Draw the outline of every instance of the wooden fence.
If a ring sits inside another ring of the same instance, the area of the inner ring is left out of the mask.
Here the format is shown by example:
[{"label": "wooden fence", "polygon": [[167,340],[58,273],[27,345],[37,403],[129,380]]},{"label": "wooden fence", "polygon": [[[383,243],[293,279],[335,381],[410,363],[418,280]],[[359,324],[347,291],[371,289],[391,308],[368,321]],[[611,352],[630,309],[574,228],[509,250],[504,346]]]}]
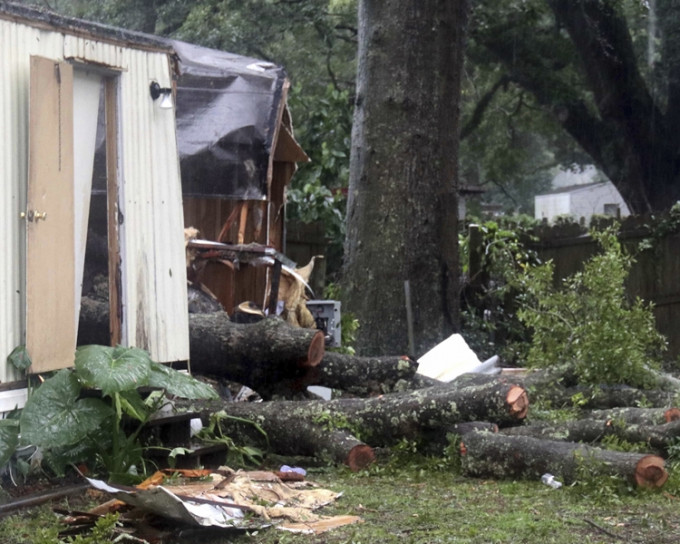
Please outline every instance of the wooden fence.
[{"label": "wooden fence", "polygon": [[[658,330],[667,337],[669,347],[668,357],[676,361],[680,353],[680,235],[677,229],[666,229],[668,222],[663,219],[655,221],[645,218],[633,218],[625,221],[622,226],[620,239],[627,251],[636,258],[627,281],[627,289],[630,296],[637,297],[654,304],[654,311]],[[581,269],[583,263],[598,250],[597,245],[582,227],[575,225],[559,225],[552,227],[541,227],[536,233],[540,241],[530,244],[538,253],[542,260],[552,259],[554,263],[556,280],[566,277]]]}]

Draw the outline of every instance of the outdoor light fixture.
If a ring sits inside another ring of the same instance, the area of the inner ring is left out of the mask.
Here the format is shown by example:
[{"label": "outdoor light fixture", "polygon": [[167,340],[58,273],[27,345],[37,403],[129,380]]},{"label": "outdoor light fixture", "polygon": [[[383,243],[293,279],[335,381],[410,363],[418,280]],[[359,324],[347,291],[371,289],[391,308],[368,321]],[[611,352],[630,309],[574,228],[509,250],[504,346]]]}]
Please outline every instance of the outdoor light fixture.
[{"label": "outdoor light fixture", "polygon": [[172,89],[169,87],[161,87],[159,83],[154,80],[150,85],[150,93],[151,97],[154,101],[161,97],[161,100],[159,106],[162,109],[169,109],[173,108],[172,93]]}]

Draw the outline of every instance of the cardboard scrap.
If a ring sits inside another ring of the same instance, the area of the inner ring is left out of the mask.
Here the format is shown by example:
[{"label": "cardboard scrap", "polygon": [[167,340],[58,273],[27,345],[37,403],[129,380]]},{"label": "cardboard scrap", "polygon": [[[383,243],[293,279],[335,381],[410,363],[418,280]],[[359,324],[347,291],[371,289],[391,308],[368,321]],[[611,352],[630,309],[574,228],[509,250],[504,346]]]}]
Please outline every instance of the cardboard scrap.
[{"label": "cardboard scrap", "polygon": [[194,526],[226,528],[257,529],[273,525],[283,530],[316,534],[344,525],[361,521],[358,516],[320,516],[314,511],[335,501],[342,493],[323,489],[310,482],[283,482],[274,472],[260,471],[239,471],[223,468],[217,472],[203,471],[192,478],[176,484],[177,478],[167,477],[167,473],[157,473],[135,488],[112,485],[101,481],[88,478],[89,485],[129,505],[146,510],[163,517]]}]

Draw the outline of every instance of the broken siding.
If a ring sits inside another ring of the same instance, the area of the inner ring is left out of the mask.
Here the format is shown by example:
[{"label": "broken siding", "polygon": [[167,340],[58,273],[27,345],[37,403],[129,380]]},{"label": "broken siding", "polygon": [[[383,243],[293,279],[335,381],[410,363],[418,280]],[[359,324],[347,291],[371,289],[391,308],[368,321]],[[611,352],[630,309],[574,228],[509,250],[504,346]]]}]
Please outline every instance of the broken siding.
[{"label": "broken siding", "polygon": [[[123,251],[124,342],[150,350],[153,359],[164,362],[186,360],[189,356],[182,222],[181,193],[173,111],[160,110],[149,96],[149,84],[155,79],[164,87],[171,83],[171,68],[166,52],[134,50],[112,42],[100,42],[90,37],[69,35],[57,30],[39,29],[26,24],[0,19],[0,105],[0,129],[3,135],[0,194],[0,222],[3,244],[0,254],[0,357],[4,360],[14,347],[25,342],[25,247],[24,226],[18,217],[26,204],[29,58],[33,54],[57,60],[72,59],[116,68],[119,72],[119,131],[122,207],[121,243]],[[0,364],[0,381],[13,381],[15,373]]]},{"label": "broken siding", "polygon": [[125,286],[123,296],[126,318],[123,327],[129,343],[147,348],[160,361],[188,360],[189,354],[182,201],[173,110],[162,110],[149,97],[149,85],[154,79],[163,87],[171,86],[170,69],[166,55],[154,55],[134,50],[130,55],[129,71],[122,77],[120,90],[122,139],[121,168],[124,175],[124,183],[121,187],[124,222],[122,226],[123,282]]}]

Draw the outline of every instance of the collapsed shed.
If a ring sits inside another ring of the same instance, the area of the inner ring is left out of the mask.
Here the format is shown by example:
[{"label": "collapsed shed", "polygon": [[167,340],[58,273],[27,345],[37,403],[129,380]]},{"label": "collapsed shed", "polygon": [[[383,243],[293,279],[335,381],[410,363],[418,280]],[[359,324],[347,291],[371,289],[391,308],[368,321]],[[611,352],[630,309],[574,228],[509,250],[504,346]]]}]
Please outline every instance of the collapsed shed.
[{"label": "collapsed shed", "polygon": [[[16,346],[25,345],[32,360],[31,374],[71,366],[76,343],[82,290],[93,287],[92,276],[99,273],[107,279],[111,343],[147,349],[156,362],[186,362],[189,358],[186,266],[184,246],[184,224],[199,228],[205,237],[217,240],[232,216],[236,243],[258,242],[282,249],[285,187],[303,153],[293,139],[285,101],[289,83],[281,69],[249,59],[152,36],[70,18],[0,0],[0,103],[0,130],[5,137],[0,162],[0,340],[0,383],[14,390],[24,376],[4,360]],[[0,391],[0,412],[21,404],[22,393]],[[266,291],[266,271],[258,286]]]},{"label": "collapsed shed", "polygon": [[[287,99],[290,84],[284,69],[271,63],[172,40],[171,44],[178,57],[177,96],[177,128],[186,226],[197,228],[202,238],[238,246],[254,244],[271,248],[282,254],[285,250],[285,190],[295,171],[297,162],[309,160],[294,138]],[[217,259],[207,263],[201,274],[201,280],[217,297],[230,314],[239,302],[252,301],[266,308],[271,281],[270,267],[239,266],[238,262]]]}]

